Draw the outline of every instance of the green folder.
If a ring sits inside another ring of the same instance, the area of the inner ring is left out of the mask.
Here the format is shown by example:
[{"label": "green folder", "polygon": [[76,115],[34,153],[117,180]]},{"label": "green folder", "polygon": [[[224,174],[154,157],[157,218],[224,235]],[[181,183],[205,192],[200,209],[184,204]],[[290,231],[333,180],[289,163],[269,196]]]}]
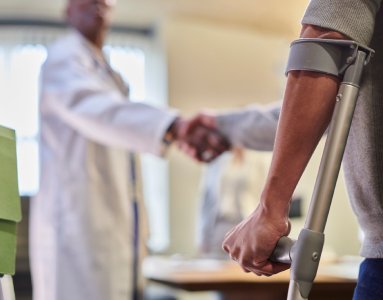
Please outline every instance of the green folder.
[{"label": "green folder", "polygon": [[16,145],[15,130],[0,126],[0,274],[8,274],[13,275],[15,272],[16,246],[17,224],[22,219],[20,198],[18,188],[17,164],[16,153]]}]

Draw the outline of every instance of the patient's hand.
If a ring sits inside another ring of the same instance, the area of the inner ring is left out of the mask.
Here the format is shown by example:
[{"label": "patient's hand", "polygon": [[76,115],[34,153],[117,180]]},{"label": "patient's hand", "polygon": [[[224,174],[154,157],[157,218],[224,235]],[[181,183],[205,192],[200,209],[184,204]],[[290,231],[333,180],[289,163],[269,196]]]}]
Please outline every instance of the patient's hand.
[{"label": "patient's hand", "polygon": [[276,244],[281,236],[287,236],[290,231],[290,223],[287,216],[279,217],[272,215],[260,204],[256,210],[249,217],[243,221],[228,233],[226,234],[223,246],[223,250],[228,253],[233,260],[237,262],[245,272],[252,272],[259,276],[270,276],[290,268],[290,264],[274,263],[268,260],[268,259],[275,248]]}]

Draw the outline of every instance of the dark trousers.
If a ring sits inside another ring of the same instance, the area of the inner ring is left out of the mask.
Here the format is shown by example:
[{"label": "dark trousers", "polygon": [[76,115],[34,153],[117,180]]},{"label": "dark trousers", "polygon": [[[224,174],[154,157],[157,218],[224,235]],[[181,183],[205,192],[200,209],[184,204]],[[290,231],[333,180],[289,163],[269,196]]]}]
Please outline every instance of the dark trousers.
[{"label": "dark trousers", "polygon": [[362,263],[360,267],[359,276],[357,286],[354,292],[353,300],[383,300],[383,259],[365,259]]}]

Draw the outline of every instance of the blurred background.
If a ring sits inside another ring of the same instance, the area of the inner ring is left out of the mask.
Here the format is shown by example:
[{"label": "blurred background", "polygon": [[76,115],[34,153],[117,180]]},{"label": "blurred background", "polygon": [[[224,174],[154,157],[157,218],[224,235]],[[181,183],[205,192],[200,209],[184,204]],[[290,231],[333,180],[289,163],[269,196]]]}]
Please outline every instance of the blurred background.
[{"label": "blurred background", "polygon": [[[112,67],[121,74],[130,87],[131,97],[133,101],[142,101],[159,106],[170,106],[178,109],[183,116],[191,116],[203,108],[220,109],[239,108],[252,103],[267,104],[282,99],[285,83],[284,69],[288,55],[290,42],[299,36],[300,20],[309,1],[305,0],[203,0],[117,0],[114,25],[109,34],[104,51]],[[62,0],[0,0],[0,124],[15,128],[17,133],[19,180],[20,192],[23,196],[23,221],[19,228],[17,271],[15,286],[20,299],[30,299],[30,291],[28,256],[28,201],[39,189],[38,141],[39,128],[38,115],[38,89],[40,67],[46,58],[48,45],[68,31],[63,15],[66,2]],[[200,165],[173,149],[165,160],[148,155],[141,155],[144,193],[151,233],[148,243],[151,254],[172,255],[177,254],[188,257],[198,257],[199,216],[201,208],[201,177],[207,166]],[[342,176],[340,175],[326,231],[326,253],[331,256],[358,255],[360,244],[358,237],[358,226],[349,206]],[[242,171],[251,188],[241,209],[249,214],[256,207],[271,158],[271,153],[250,151],[244,151],[242,165],[253,166],[250,171]],[[315,152],[295,193],[296,198],[300,199],[298,212],[292,220],[292,237],[296,238],[304,223],[324,144],[323,140]],[[191,293],[176,291],[177,299],[212,299],[212,293]]]}]

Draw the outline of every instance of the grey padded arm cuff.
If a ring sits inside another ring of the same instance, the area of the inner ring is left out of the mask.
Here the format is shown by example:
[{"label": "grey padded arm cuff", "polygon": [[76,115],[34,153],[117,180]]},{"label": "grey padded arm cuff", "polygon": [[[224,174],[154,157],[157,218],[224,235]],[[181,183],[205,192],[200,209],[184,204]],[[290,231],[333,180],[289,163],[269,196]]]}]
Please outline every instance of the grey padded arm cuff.
[{"label": "grey padded arm cuff", "polygon": [[310,24],[333,30],[341,33],[360,43],[368,46],[371,40],[373,34],[375,23],[375,16],[379,9],[380,8],[381,0],[311,0],[309,5],[302,20],[302,24]]},{"label": "grey padded arm cuff", "polygon": [[261,151],[271,151],[273,150],[276,133],[281,107],[281,101],[265,107],[254,105],[250,106],[241,110],[221,114],[217,116],[217,125],[218,129],[229,141],[233,145]]}]

